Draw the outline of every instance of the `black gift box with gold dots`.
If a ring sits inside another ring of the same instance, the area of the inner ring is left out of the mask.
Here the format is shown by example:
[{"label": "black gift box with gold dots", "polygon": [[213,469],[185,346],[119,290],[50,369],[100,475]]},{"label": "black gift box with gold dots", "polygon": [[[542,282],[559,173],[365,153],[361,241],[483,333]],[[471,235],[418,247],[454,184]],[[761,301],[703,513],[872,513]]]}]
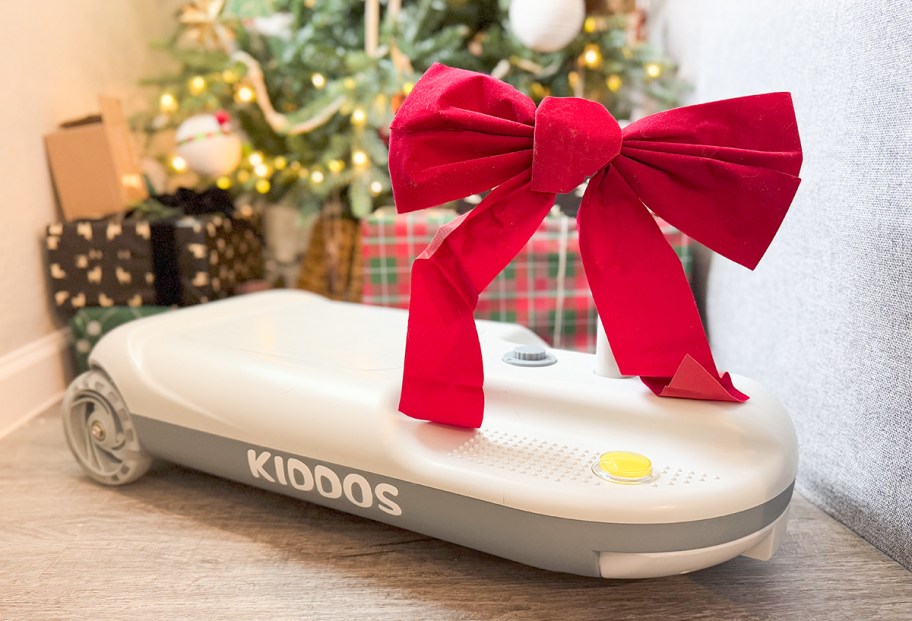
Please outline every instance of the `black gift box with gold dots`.
[{"label": "black gift box with gold dots", "polygon": [[119,305],[134,307],[149,305],[191,305],[223,298],[233,293],[236,286],[245,281],[263,277],[262,244],[253,220],[233,218],[217,213],[194,216],[183,216],[155,222],[141,220],[115,219],[62,223],[49,226],[46,234],[47,260],[52,301],[66,317],[81,308],[93,306],[108,307]]},{"label": "black gift box with gold dots", "polygon": [[234,293],[236,285],[249,280],[263,278],[262,244],[251,221],[239,218],[229,218],[217,213],[199,216],[185,216],[174,221],[154,225],[153,231],[159,250],[156,254],[156,271],[159,304],[193,305],[223,298]]},{"label": "black gift box with gold dots", "polygon": [[68,314],[87,306],[108,307],[118,305],[137,307],[156,303],[156,293],[151,223],[145,221],[131,222],[112,220],[96,220],[54,224],[48,226],[46,238],[47,254],[52,299],[57,308]]}]

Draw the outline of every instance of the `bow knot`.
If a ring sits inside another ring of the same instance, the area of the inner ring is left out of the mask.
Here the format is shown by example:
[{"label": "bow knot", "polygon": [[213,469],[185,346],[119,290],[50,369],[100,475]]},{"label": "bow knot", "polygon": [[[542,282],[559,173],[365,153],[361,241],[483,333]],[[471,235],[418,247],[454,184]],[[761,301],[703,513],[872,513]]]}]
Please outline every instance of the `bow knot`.
[{"label": "bow knot", "polygon": [[546,97],[536,109],[533,142],[532,187],[533,191],[556,193],[568,193],[609,163],[621,152],[622,134],[619,124],[604,106],[596,102],[578,98],[566,98]]},{"label": "bow knot", "polygon": [[677,255],[667,243],[650,210],[706,247],[752,269],[767,250],[800,183],[801,148],[789,93],[772,93],[680,108],[642,118],[621,130],[607,110],[598,103],[572,98],[546,98],[537,109],[531,99],[490,76],[434,64],[421,78],[398,112],[391,128],[389,167],[397,210],[407,213],[491,189],[490,194],[470,212],[441,228],[431,245],[414,261],[400,411],[416,418],[469,427],[480,426],[484,409],[482,356],[473,315],[479,295],[526,243],[552,208],[557,192],[569,192],[591,175],[577,218],[582,262],[602,324],[621,373],[638,376],[658,396],[733,401],[748,399],[716,367],[687,279]]}]

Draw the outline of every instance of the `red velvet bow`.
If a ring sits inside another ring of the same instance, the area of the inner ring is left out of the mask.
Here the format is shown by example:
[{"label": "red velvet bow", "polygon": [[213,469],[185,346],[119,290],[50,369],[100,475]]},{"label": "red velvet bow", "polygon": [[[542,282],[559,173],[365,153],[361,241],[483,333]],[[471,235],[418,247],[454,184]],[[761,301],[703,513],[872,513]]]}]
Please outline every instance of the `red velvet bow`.
[{"label": "red velvet bow", "polygon": [[490,76],[435,64],[426,72],[401,107],[391,127],[390,172],[398,212],[418,210],[495,188],[474,210],[445,226],[413,264],[410,310],[400,410],[411,417],[467,427],[480,427],[484,408],[482,356],[473,316],[479,294],[527,242],[554,203],[555,193],[568,192],[591,176],[578,216],[582,260],[598,311],[621,373],[637,376],[659,396],[732,401],[747,399],[715,365],[688,282],[675,252],[665,241],[649,210],[715,251],[753,270],[777,231],[797,189],[802,155],[790,94],[764,94],[680,108],[646,117],[623,128],[599,103],[573,98],[546,98],[537,109],[531,99]]}]

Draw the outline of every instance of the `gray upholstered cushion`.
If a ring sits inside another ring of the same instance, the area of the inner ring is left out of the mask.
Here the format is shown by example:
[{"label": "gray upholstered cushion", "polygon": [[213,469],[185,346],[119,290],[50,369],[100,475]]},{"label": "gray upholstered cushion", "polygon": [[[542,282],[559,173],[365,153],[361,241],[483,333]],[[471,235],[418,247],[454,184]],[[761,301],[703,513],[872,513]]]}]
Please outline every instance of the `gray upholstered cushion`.
[{"label": "gray upholstered cushion", "polygon": [[678,50],[695,85],[694,100],[703,101],[771,90],[793,91],[805,155],[802,188],[775,242],[754,274],[719,257],[704,257],[706,312],[712,343],[722,368],[754,377],[774,388],[793,415],[799,435],[801,460],[798,490],[907,567],[912,568],[912,115],[912,3],[885,0],[858,2],[825,0],[744,2],[671,0],[661,9],[660,34]]}]

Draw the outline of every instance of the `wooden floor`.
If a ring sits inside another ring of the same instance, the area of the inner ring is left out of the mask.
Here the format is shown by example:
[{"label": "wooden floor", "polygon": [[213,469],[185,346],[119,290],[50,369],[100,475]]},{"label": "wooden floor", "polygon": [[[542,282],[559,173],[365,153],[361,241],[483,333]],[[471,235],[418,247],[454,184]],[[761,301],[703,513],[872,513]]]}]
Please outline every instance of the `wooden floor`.
[{"label": "wooden floor", "polygon": [[57,410],[39,417],[0,442],[0,619],[218,619],[496,619],[615,620],[630,619],[853,619],[912,620],[912,575],[798,496],[793,507],[788,537],[776,558],[766,563],[743,558],[695,574],[659,580],[607,581],[545,572],[394,528],[172,466],[157,469],[133,485],[117,489],[100,487],[84,477],[66,448]]}]

